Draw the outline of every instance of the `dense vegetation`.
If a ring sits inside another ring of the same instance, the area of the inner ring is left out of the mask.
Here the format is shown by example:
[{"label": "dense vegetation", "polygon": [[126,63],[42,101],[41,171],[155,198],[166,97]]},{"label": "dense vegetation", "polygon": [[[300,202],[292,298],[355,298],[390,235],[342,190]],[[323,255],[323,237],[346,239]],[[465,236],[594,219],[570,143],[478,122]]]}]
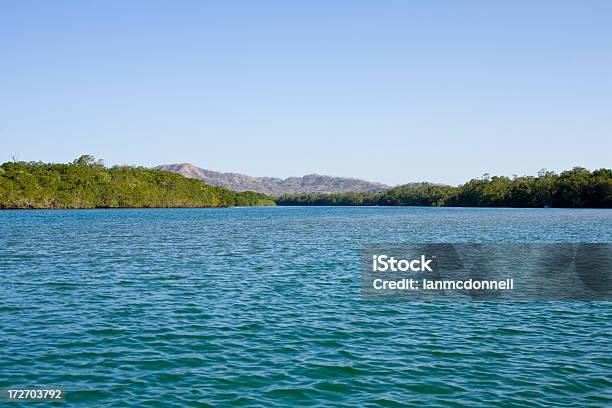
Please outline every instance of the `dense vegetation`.
[{"label": "dense vegetation", "polygon": [[420,183],[397,187],[382,192],[360,193],[295,195],[283,196],[277,199],[278,205],[336,205],[431,206],[486,207],[557,207],[580,208],[612,208],[612,169],[601,169],[592,172],[583,168],[577,167],[559,174],[543,170],[535,177],[527,176],[510,178],[485,175],[479,179],[474,179],[458,187],[425,183]]},{"label": "dense vegetation", "polygon": [[207,185],[198,180],[190,179],[174,173],[140,167],[124,166],[105,167],[101,161],[95,161],[93,157],[85,155],[69,164],[50,164],[38,162],[7,162],[0,166],[0,209],[21,208],[50,208],[54,209],[67,208],[182,207],[212,207],[274,205],[274,201],[263,194],[251,192],[234,192],[221,187]]}]

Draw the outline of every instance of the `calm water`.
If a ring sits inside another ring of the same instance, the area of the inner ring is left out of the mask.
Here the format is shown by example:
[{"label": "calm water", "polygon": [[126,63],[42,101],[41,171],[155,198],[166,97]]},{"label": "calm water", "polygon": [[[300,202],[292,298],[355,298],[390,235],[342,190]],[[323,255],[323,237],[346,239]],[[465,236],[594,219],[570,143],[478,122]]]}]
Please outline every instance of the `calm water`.
[{"label": "calm water", "polygon": [[359,250],[365,242],[612,242],[612,210],[384,208],[284,208],[44,211],[2,211],[0,219],[0,387],[51,385],[66,388],[66,406],[219,406],[224,405],[297,406],[317,405],[420,406],[548,406],[552,405],[603,406],[612,404],[612,304],[584,302],[496,303],[443,302],[423,303],[362,301],[360,297]]}]

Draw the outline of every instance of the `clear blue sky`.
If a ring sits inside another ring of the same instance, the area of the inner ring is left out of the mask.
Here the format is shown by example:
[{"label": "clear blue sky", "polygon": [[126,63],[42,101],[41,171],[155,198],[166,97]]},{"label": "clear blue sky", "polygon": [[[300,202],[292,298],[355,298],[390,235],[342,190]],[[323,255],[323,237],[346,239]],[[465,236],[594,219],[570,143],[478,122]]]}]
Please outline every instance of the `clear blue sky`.
[{"label": "clear blue sky", "polygon": [[87,152],[110,164],[153,165],[188,161],[213,170],[282,177],[314,173],[357,177],[394,184],[425,180],[457,184],[487,172],[500,175],[535,174],[541,167],[557,171],[579,165],[591,168],[612,167],[612,1],[214,1],[45,1],[5,0],[0,2],[0,162],[8,161],[14,153],[19,160],[69,161]]}]

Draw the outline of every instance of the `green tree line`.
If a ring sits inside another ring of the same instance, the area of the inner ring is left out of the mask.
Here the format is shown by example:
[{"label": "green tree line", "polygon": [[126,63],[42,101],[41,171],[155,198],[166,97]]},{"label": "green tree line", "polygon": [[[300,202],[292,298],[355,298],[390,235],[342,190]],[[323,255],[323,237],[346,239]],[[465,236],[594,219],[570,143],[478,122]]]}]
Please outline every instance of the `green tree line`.
[{"label": "green tree line", "polygon": [[382,192],[288,195],[276,199],[278,205],[305,205],[376,206],[446,206],[469,207],[553,207],[576,208],[612,208],[612,169],[600,169],[592,172],[579,166],[559,174],[543,170],[537,176],[507,177],[490,176],[486,174],[481,178],[472,180],[458,187],[426,183],[417,183],[393,188]]},{"label": "green tree line", "polygon": [[101,161],[97,161],[91,156],[85,155],[71,163],[65,164],[56,164],[37,162],[8,162],[0,165],[0,209],[54,209],[77,208],[132,208],[155,207],[215,207],[275,205],[274,201],[265,195],[253,192],[234,192],[222,187],[207,185],[198,180],[187,178],[171,172],[130,166],[120,166],[106,167]]}]

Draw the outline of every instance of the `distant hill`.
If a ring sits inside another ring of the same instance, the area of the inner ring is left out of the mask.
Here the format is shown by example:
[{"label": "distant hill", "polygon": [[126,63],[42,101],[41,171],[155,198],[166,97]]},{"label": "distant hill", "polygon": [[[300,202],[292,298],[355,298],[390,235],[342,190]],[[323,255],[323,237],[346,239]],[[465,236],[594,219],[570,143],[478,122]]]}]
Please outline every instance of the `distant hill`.
[{"label": "distant hill", "polygon": [[209,185],[222,186],[234,191],[253,191],[272,196],[280,196],[286,194],[336,193],[381,191],[391,187],[380,183],[366,181],[354,178],[336,177],[313,174],[306,175],[302,177],[291,177],[284,179],[269,177],[256,177],[234,173],[223,173],[200,168],[189,163],[169,164],[157,166],[156,168],[173,172],[187,177],[201,180]]}]

